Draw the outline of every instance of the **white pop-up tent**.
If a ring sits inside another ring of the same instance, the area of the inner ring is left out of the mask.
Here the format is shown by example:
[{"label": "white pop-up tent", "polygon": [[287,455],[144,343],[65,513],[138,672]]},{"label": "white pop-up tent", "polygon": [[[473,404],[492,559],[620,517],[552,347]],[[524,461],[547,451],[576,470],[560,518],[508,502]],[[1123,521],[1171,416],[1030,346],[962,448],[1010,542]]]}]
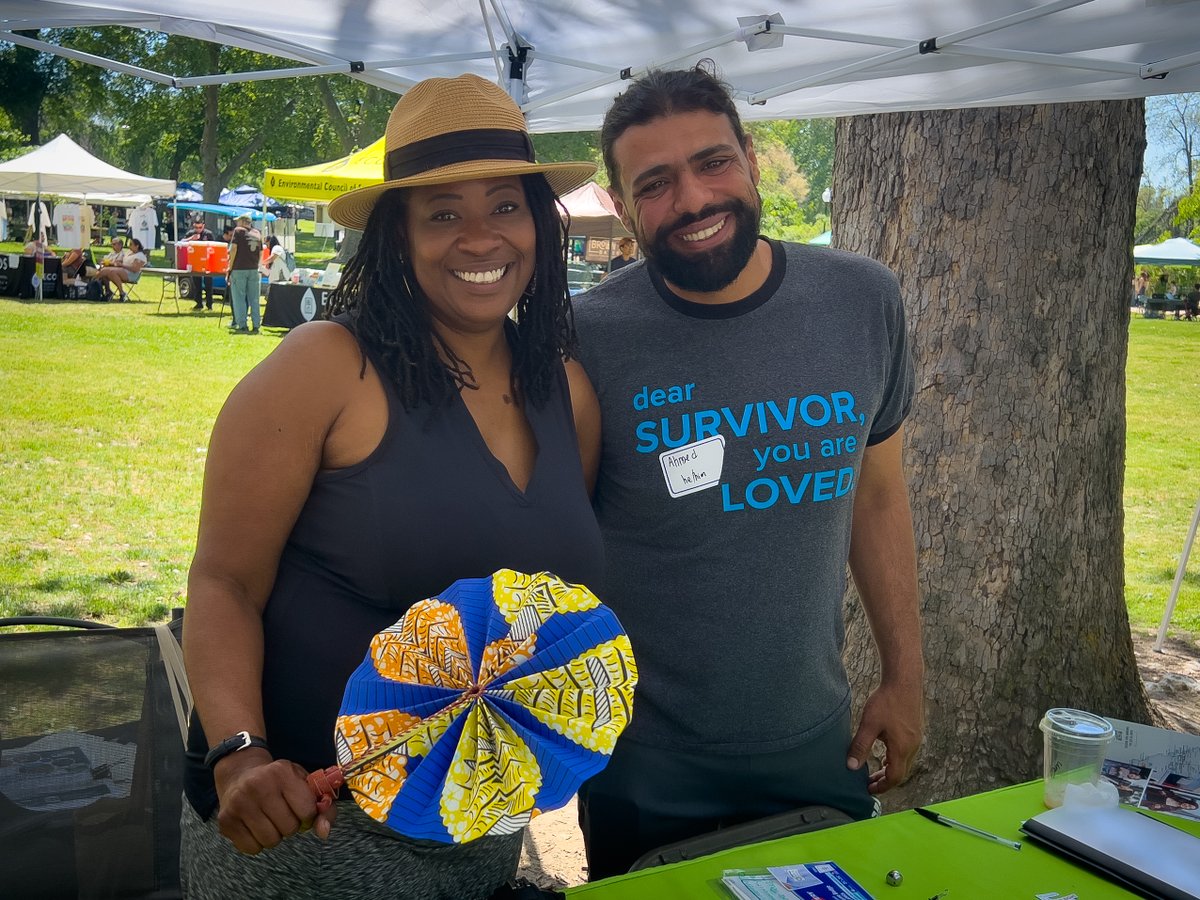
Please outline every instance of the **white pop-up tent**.
[{"label": "white pop-up tent", "polygon": [[[284,12],[272,4],[247,4],[242,0],[208,0],[192,8],[175,0],[0,0],[0,39],[179,87],[340,72],[399,93],[421,78],[472,71],[498,81],[522,104],[533,132],[593,130],[626,80],[652,67],[680,67],[711,57],[731,86],[746,119],[803,118],[907,110],[1122,98],[1200,90],[1200,17],[1196,0],[910,0],[900,3],[854,0],[823,4],[805,0],[681,0],[634,4],[621,0],[395,0],[291,0]],[[129,65],[16,32],[104,24],[178,34],[275,55],[301,64],[266,72],[225,72],[189,77]]]},{"label": "white pop-up tent", "polygon": [[[176,184],[173,180],[149,178],[124,171],[91,155],[64,133],[48,143],[12,160],[0,164],[0,195],[32,197],[36,201],[46,194],[89,202],[137,205],[159,196],[173,196]],[[40,269],[35,287],[37,298],[41,298]],[[34,209],[39,211],[41,202],[35,202]]]},{"label": "white pop-up tent", "polygon": [[174,196],[175,182],[171,180],[151,178],[124,171],[93,156],[63,133],[46,144],[16,158],[0,164],[0,194],[32,196],[44,194],[103,202],[114,200],[138,203],[154,197]]},{"label": "white pop-up tent", "polygon": [[1141,264],[1167,266],[1200,266],[1200,246],[1185,238],[1171,238],[1157,244],[1138,245],[1134,247],[1133,256],[1135,262]]}]

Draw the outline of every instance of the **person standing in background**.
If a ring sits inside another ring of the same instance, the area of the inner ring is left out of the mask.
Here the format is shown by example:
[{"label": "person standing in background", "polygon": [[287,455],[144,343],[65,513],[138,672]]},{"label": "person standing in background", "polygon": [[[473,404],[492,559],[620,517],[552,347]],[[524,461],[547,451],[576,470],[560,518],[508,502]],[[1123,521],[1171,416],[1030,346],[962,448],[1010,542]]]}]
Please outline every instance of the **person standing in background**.
[{"label": "person standing in background", "polygon": [[619,255],[610,261],[609,270],[609,274],[636,262],[637,260],[634,254],[635,245],[633,240],[628,237],[622,237],[618,244]]},{"label": "person standing in background", "polygon": [[[241,215],[237,219],[231,238],[229,264],[227,272],[228,289],[233,309],[233,324],[230,332],[237,334],[259,334],[261,319],[260,303],[259,258],[262,245],[262,236],[254,227],[250,215]],[[247,329],[247,311],[253,328]]]},{"label": "person standing in background", "polygon": [[[211,275],[193,275],[191,279],[191,294],[195,301],[192,311],[198,311],[205,307],[211,311],[213,304],[213,279]],[[187,243],[199,241],[210,242],[214,240],[213,234],[206,226],[202,218],[198,216],[192,224],[192,231],[182,236],[179,243]]]}]

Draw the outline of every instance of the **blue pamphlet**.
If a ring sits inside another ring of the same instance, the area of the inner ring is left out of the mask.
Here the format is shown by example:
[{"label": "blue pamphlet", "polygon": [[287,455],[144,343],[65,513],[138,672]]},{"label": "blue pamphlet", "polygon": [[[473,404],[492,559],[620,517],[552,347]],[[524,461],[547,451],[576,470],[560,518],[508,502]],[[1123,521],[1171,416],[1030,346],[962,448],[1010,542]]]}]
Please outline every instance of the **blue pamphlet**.
[{"label": "blue pamphlet", "polygon": [[769,867],[766,872],[727,871],[722,881],[739,900],[860,900],[874,900],[867,892],[833,861],[786,866]]}]

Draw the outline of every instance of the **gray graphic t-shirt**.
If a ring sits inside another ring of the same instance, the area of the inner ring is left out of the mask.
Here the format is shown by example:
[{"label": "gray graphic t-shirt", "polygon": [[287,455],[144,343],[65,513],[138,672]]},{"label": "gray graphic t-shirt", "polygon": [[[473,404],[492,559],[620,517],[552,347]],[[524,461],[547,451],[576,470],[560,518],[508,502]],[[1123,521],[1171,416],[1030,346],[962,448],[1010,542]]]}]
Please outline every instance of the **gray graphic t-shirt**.
[{"label": "gray graphic t-shirt", "polygon": [[631,266],[575,300],[583,364],[595,385],[602,407],[603,451],[595,502],[606,548],[606,580],[601,596],[616,612],[630,635],[641,677],[629,737],[652,745],[733,753],[785,749],[811,738],[846,709],[850,692],[840,656],[843,641],[842,610],[854,493],[866,448],[895,434],[910,409],[913,375],[897,281],[886,268],[862,257],[833,249],[772,243],[774,266],[765,286],[736,304],[693,304],[673,295],[650,265]]}]

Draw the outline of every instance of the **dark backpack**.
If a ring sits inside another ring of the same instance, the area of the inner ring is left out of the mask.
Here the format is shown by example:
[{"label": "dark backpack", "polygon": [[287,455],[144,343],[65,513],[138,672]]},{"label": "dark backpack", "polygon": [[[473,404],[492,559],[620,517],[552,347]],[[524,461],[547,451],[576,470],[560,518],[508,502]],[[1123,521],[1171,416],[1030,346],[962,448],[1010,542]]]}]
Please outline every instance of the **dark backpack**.
[{"label": "dark backpack", "polygon": [[103,290],[101,283],[97,279],[87,283],[85,294],[85,299],[91,301],[104,301]]}]

